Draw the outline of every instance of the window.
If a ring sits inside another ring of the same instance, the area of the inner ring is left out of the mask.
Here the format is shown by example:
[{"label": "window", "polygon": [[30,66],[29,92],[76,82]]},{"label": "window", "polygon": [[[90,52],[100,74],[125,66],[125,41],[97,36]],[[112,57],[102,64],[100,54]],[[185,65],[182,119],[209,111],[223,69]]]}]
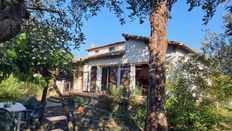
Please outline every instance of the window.
[{"label": "window", "polygon": [[95,50],[95,53],[98,53],[99,51],[100,50]]},{"label": "window", "polygon": [[115,47],[110,47],[109,49],[110,53],[111,51],[115,51]]}]

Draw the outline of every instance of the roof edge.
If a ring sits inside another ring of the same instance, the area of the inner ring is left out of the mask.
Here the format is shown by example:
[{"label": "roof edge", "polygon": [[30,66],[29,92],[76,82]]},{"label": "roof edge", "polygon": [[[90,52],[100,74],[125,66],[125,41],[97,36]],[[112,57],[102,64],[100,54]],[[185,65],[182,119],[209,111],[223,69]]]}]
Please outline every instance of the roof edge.
[{"label": "roof edge", "polygon": [[86,51],[88,51],[101,48],[115,45],[120,44],[122,44],[126,42],[124,41],[121,41],[117,42],[105,45],[101,46],[99,46],[87,49]]},{"label": "roof edge", "polygon": [[133,39],[138,40],[147,41],[148,42],[149,41],[149,37],[140,36],[129,34],[127,34],[123,33],[122,35],[126,40]]},{"label": "roof edge", "polygon": [[[185,44],[184,43],[170,40],[168,40],[168,44],[171,45],[179,46],[180,47],[187,51],[187,52],[195,54],[200,54],[198,53],[191,48],[189,47]],[[135,40],[139,40],[144,41],[147,45],[149,41],[149,37],[140,36],[128,34],[123,33],[122,35],[125,39],[126,40],[132,39]]]}]

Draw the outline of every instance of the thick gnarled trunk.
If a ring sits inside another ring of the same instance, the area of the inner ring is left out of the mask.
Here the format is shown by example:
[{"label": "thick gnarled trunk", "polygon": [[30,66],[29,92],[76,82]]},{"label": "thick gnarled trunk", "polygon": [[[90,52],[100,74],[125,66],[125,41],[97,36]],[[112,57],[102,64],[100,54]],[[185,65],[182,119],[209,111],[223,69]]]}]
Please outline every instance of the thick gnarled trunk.
[{"label": "thick gnarled trunk", "polygon": [[149,84],[147,104],[147,110],[148,112],[146,121],[145,130],[150,131],[160,131],[167,130],[167,122],[165,104],[165,80],[166,82],[165,73],[165,63],[166,59],[167,41],[166,30],[168,18],[169,11],[167,5],[167,1],[163,0],[159,6],[154,9],[151,14],[150,19],[151,33],[149,43],[150,58],[149,63],[149,68],[150,66],[148,81],[149,79]]},{"label": "thick gnarled trunk", "polygon": [[0,0],[0,43],[3,42],[7,41],[15,37],[20,31],[21,24],[23,23],[23,19],[29,19],[29,13],[26,8],[24,1],[25,0],[12,1]]}]

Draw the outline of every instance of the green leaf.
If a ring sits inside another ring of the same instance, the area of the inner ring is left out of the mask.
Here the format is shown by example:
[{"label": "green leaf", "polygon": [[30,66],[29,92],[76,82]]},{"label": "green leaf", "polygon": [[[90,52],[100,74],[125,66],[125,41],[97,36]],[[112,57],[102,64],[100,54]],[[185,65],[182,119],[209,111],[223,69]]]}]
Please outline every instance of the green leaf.
[{"label": "green leaf", "polygon": [[27,44],[27,37],[25,33],[21,33],[19,36],[19,38],[18,36],[16,40],[18,44],[19,49],[20,48],[25,48]]},{"label": "green leaf", "polygon": [[16,51],[13,49],[8,49],[7,52],[7,56],[11,58],[15,58],[17,55],[16,56]]}]

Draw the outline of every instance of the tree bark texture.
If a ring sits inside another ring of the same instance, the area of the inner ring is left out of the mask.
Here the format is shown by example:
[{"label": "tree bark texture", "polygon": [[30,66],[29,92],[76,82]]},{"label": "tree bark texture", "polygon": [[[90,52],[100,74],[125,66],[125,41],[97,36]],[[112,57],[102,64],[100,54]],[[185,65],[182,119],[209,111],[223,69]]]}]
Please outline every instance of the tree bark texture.
[{"label": "tree bark texture", "polygon": [[166,29],[168,20],[169,11],[167,5],[167,0],[161,0],[161,1],[157,7],[153,8],[154,9],[151,13],[150,20],[151,31],[149,43],[149,50],[150,54],[149,65],[149,75],[148,77],[149,83],[147,101],[147,115],[145,129],[147,131],[166,131],[168,126],[167,121],[166,115],[165,100],[165,84],[166,80],[165,73],[165,63],[166,59],[167,41]]},{"label": "tree bark texture", "polygon": [[42,121],[44,117],[44,113],[46,104],[46,99],[48,87],[48,81],[46,87],[44,87],[41,100],[42,108],[41,117],[40,115],[39,121],[41,122]]},{"label": "tree bark texture", "polygon": [[44,87],[42,95],[41,102],[42,103],[46,102],[47,93],[48,87],[48,82],[46,86],[47,87]]},{"label": "tree bark texture", "polygon": [[28,19],[29,17],[29,13],[26,8],[25,4],[23,0],[18,0],[18,2],[9,2],[2,0],[0,2],[0,43],[3,42],[7,41],[16,36],[20,31],[21,24],[23,23],[23,19]]}]

